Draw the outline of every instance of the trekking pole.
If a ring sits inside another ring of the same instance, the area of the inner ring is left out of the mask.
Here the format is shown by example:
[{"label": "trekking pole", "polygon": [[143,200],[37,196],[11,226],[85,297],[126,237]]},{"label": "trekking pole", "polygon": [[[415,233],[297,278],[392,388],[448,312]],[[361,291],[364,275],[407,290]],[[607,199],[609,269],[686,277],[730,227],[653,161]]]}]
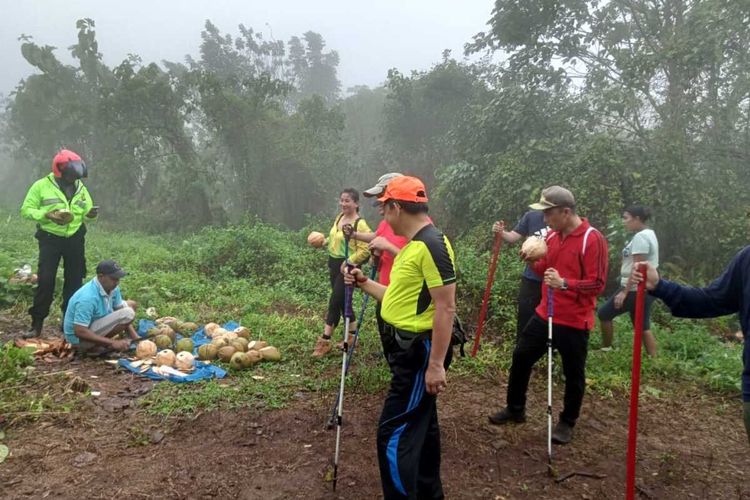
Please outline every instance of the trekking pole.
[{"label": "trekking pole", "polygon": [[[341,376],[339,389],[337,415],[336,422],[337,429],[335,450],[333,478],[333,489],[335,492],[338,476],[338,466],[340,451],[341,429],[343,421],[342,417],[343,411],[343,399],[346,373],[346,369],[348,349],[348,340],[350,319],[352,315],[352,305],[353,285],[345,285],[344,312],[345,321],[342,360]],[[345,236],[345,264],[347,271],[351,271],[352,267],[348,262],[349,250],[349,238]]]},{"label": "trekking pole", "polygon": [[553,340],[553,330],[554,298],[553,289],[548,286],[547,291],[548,295],[547,300],[548,334],[547,340],[548,368],[547,414],[548,418],[548,434],[547,438],[548,464],[548,472],[551,476],[555,475],[552,465],[552,372],[553,362],[552,358],[553,352],[552,344]]},{"label": "trekking pole", "polygon": [[[635,483],[636,448],[637,444],[637,427],[641,365],[641,346],[642,342],[645,298],[645,277],[638,285],[636,295],[634,322],[633,355],[632,362],[631,385],[629,420],[628,441],[626,460],[626,500],[634,500]],[[641,272],[646,273],[645,266],[640,266]]]},{"label": "trekking pole", "polygon": [[495,274],[498,257],[503,241],[502,236],[502,232],[495,233],[493,251],[487,277],[487,281],[484,293],[473,346],[471,354],[471,357],[475,357],[477,353],[479,346],[481,334],[482,333],[487,311],[489,298],[490,296]]},{"label": "trekking pole", "polygon": [[[345,368],[345,375],[348,375],[348,371],[355,351],[361,326],[364,318],[364,314],[368,303],[369,295],[366,293],[359,314],[357,327],[352,336],[353,340],[348,353]],[[326,429],[331,429],[334,427],[336,420],[336,415],[339,399],[338,393],[337,397],[332,407],[329,418],[326,424]],[[374,279],[377,272],[378,272],[379,260],[376,258],[370,271],[369,279]]]}]

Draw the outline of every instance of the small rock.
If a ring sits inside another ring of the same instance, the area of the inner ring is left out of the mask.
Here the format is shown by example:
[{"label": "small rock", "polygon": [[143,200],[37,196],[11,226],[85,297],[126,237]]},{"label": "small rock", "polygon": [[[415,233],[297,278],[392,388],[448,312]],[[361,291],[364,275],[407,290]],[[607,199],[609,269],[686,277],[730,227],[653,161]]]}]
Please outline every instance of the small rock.
[{"label": "small rock", "polygon": [[499,450],[507,447],[510,443],[507,441],[503,439],[499,439],[492,442],[492,445],[494,449]]},{"label": "small rock", "polygon": [[161,442],[164,438],[165,437],[164,433],[163,433],[159,431],[155,431],[150,434],[150,442],[153,444],[157,444]]},{"label": "small rock", "polygon": [[90,464],[97,458],[96,454],[89,452],[83,452],[75,457],[73,460],[73,465],[80,468]]}]

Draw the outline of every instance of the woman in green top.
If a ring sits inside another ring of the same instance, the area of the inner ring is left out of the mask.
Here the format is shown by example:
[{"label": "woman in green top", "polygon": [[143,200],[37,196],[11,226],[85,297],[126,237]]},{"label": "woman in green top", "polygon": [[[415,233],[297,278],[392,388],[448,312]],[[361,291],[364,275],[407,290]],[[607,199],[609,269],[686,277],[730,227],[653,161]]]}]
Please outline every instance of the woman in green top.
[{"label": "woman in green top", "polygon": [[[659,264],[659,252],[658,241],[654,231],[648,227],[647,223],[651,213],[649,207],[634,205],[625,209],[622,217],[624,226],[627,231],[634,234],[633,238],[627,243],[622,253],[622,262],[620,274],[620,287],[598,311],[602,335],[602,350],[607,351],[611,350],[614,329],[612,320],[617,316],[626,312],[630,314],[631,322],[634,322],[635,308],[636,285],[631,278],[631,272],[636,262],[648,261],[656,270]],[[647,293],[645,300],[643,324],[643,342],[647,352],[652,357],[656,355],[656,340],[650,329],[650,310],[654,297]]]},{"label": "woman in green top", "polygon": [[[355,189],[347,188],[340,193],[339,204],[341,212],[336,218],[332,226],[327,240],[329,257],[328,263],[331,291],[323,336],[318,338],[313,354],[314,357],[321,357],[329,352],[332,348],[331,341],[333,331],[340,321],[344,308],[345,288],[342,271],[345,261],[345,249],[346,241],[342,228],[347,225],[352,225],[355,231],[359,233],[367,233],[372,232],[365,220],[359,217],[359,194]],[[369,258],[368,242],[351,239],[348,242],[348,257],[351,264],[359,266]],[[356,328],[356,324],[352,320],[350,328]]]}]

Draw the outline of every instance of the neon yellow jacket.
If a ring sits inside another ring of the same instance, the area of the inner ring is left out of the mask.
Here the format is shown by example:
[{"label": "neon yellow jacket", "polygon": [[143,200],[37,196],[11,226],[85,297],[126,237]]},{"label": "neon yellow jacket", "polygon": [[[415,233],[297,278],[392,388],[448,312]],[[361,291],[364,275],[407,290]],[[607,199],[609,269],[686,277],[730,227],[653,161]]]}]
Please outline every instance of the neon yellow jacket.
[{"label": "neon yellow jacket", "polygon": [[[19,211],[23,217],[36,221],[41,229],[49,233],[63,237],[69,237],[76,233],[84,222],[84,217],[93,208],[93,201],[87,189],[80,180],[76,180],[76,192],[69,203],[65,194],[56,182],[54,174],[50,173],[45,177],[36,181],[30,188]],[[47,213],[57,209],[69,209],[73,215],[72,221],[64,225],[58,225],[46,217]]]}]

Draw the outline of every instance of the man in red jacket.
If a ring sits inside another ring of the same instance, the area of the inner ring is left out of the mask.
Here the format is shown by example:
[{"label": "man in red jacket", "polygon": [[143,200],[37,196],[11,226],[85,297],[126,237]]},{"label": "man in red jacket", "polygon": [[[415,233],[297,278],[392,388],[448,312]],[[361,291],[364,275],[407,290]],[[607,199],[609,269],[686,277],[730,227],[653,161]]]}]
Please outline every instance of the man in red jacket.
[{"label": "man in red jacket", "polygon": [[589,332],[593,328],[597,297],[604,289],[607,275],[608,257],[607,243],[602,234],[576,213],[574,196],[570,191],[559,186],[552,186],[543,190],[540,202],[529,206],[533,209],[543,211],[545,221],[551,230],[546,237],[547,254],[535,262],[530,262],[532,269],[543,277],[542,297],[533,317],[523,331],[515,348],[508,382],[507,407],[489,417],[491,423],[498,425],[525,421],[526,394],[532,367],[547,351],[547,296],[553,290],[553,346],[561,355],[565,381],[564,407],[552,435],[553,442],[563,445],[571,441],[575,423],[579,415],[585,388],[585,366],[588,348]]}]

